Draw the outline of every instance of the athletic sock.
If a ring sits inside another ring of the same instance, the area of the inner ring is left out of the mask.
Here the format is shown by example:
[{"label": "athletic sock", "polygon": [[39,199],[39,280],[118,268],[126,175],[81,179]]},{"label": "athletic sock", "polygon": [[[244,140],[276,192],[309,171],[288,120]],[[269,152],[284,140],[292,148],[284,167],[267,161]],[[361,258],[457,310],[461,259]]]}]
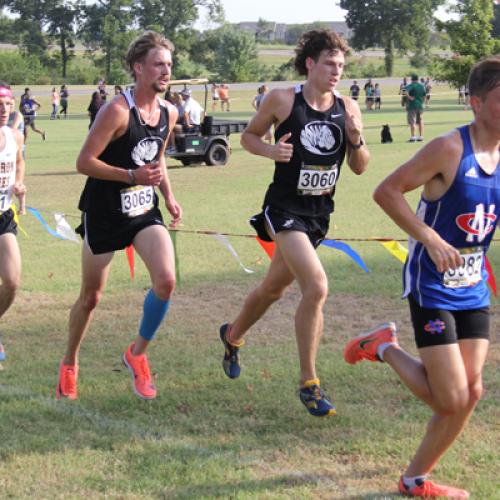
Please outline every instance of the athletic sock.
[{"label": "athletic sock", "polygon": [[226,339],[227,341],[231,346],[239,348],[245,344],[245,341],[243,340],[238,341],[240,342],[233,341],[231,338],[231,328],[229,325],[226,335]]},{"label": "athletic sock", "polygon": [[166,314],[169,308],[170,300],[162,300],[157,297],[152,289],[150,289],[145,298],[143,308],[143,315],[139,331],[140,336],[149,341],[153,339],[155,334]]},{"label": "athletic sock", "polygon": [[380,360],[384,361],[384,356],[385,350],[389,347],[394,345],[394,343],[392,342],[383,342],[385,343],[381,343],[377,348],[377,356],[378,356]]},{"label": "athletic sock", "polygon": [[421,485],[425,482],[427,476],[425,475],[421,475],[419,476],[415,476],[411,477],[407,476],[403,476],[403,482],[405,486],[409,489],[411,489]]}]

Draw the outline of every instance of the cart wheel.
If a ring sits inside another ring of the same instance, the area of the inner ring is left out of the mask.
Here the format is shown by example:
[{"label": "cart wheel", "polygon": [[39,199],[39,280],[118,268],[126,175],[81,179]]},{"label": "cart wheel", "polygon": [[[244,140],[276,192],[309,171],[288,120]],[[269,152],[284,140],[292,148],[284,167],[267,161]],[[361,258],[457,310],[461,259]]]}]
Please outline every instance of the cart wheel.
[{"label": "cart wheel", "polygon": [[223,144],[219,143],[213,143],[210,147],[205,157],[205,161],[207,165],[214,166],[221,166],[226,164],[228,160],[229,156],[229,150],[227,146]]}]

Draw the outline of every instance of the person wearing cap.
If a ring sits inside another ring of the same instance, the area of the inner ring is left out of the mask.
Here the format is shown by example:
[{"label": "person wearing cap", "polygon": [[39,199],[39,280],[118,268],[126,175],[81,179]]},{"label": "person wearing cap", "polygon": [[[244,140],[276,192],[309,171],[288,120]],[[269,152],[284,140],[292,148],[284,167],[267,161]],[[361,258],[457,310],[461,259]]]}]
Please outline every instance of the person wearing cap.
[{"label": "person wearing cap", "polygon": [[[14,218],[13,203],[13,195],[20,197],[27,191],[23,183],[24,177],[24,161],[22,152],[24,139],[19,130],[11,128],[7,125],[9,117],[14,105],[13,96],[10,86],[0,81],[0,142],[1,146],[0,157],[0,286],[0,319],[13,303],[20,282],[21,270],[21,256],[16,237],[17,231],[17,225]],[[0,361],[5,360],[5,351],[0,341]]]},{"label": "person wearing cap", "polygon": [[201,127],[201,123],[203,116],[204,108],[192,97],[192,93],[190,89],[186,88],[182,90],[181,95],[184,101],[184,123],[183,128],[184,132],[198,132]]},{"label": "person wearing cap", "polygon": [[[423,115],[426,92],[425,86],[420,83],[419,80],[418,75],[414,74],[411,77],[411,83],[406,88],[407,104],[406,102],[407,118],[408,124],[410,127],[411,136],[408,142],[419,142],[423,141],[423,134],[424,130]],[[416,125],[418,125],[419,135],[416,135]]]}]

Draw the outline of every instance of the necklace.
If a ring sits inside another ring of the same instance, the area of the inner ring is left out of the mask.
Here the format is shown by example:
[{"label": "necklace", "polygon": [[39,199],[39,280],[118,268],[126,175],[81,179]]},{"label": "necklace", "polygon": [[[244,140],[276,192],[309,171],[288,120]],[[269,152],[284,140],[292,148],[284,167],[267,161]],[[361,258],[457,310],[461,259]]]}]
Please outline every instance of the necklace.
[{"label": "necklace", "polygon": [[141,113],[144,113],[146,116],[146,111],[141,108],[138,106],[139,113],[138,114],[140,123],[144,126],[149,124],[150,120],[151,121],[155,114],[158,108],[157,107],[157,99],[155,98],[154,104],[152,108],[147,116],[147,118],[143,120]]}]

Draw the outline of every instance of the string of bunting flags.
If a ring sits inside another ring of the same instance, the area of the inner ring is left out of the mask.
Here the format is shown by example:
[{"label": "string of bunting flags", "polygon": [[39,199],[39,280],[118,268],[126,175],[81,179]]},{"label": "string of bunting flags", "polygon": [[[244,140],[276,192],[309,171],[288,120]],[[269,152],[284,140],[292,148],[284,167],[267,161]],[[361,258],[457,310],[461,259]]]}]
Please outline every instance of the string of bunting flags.
[{"label": "string of bunting flags", "polygon": [[[275,243],[265,241],[256,236],[246,234],[226,233],[204,230],[169,229],[174,247],[177,280],[180,284],[179,262],[177,248],[177,234],[184,233],[209,235],[221,243],[230,253],[245,273],[250,274],[255,272],[246,267],[230,242],[228,237],[240,237],[256,239],[264,251],[271,260],[275,247]],[[364,238],[326,239],[322,241],[321,245],[341,251],[351,258],[364,272],[369,273],[369,269],[360,256],[346,241],[368,242],[372,241],[380,243],[389,253],[399,261],[404,263],[409,251],[399,242],[407,240],[400,240],[389,238],[381,238],[371,237]],[[55,228],[51,227],[44,218],[40,210],[32,207],[27,207],[27,212],[33,215],[50,235],[60,239],[70,241],[79,244],[81,240],[66,220],[67,214],[56,212],[52,213],[55,220]],[[486,256],[485,265],[488,276],[488,283],[493,294],[497,297],[497,290],[496,279],[490,262]],[[131,279],[135,278],[135,262],[133,245],[125,248]],[[13,204],[14,219],[22,233],[27,237],[30,237],[20,223],[19,216]],[[73,215],[68,217],[78,217]]]}]

